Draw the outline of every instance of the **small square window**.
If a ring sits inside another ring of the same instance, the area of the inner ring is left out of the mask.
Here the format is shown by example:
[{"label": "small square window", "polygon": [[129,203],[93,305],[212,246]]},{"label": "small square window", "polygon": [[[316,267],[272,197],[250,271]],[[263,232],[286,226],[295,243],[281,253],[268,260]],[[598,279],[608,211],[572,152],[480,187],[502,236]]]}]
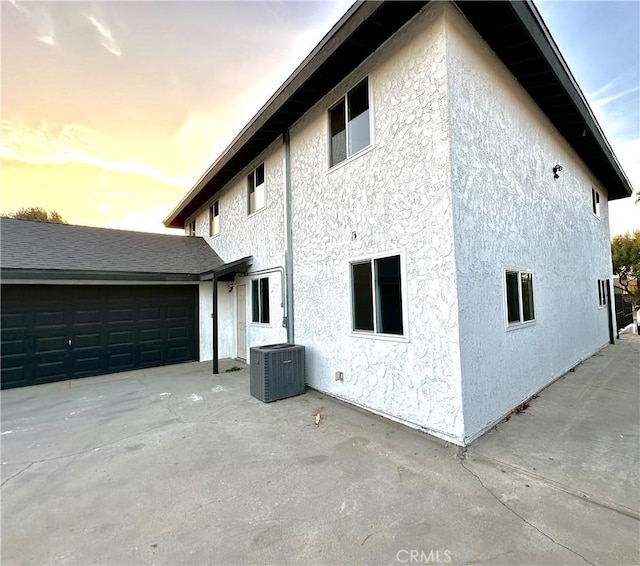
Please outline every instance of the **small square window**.
[{"label": "small square window", "polygon": [[593,212],[596,216],[600,217],[600,194],[596,189],[592,188],[592,210]]},{"label": "small square window", "polygon": [[265,168],[264,163],[262,163],[248,175],[247,181],[248,199],[248,214],[252,214],[264,208],[266,203],[265,194]]},{"label": "small square window", "polygon": [[351,264],[352,302],[352,322],[354,331],[365,331],[380,334],[403,335],[404,331],[402,291],[401,260],[399,255],[372,259]]},{"label": "small square window", "polygon": [[251,283],[252,291],[252,322],[261,323],[269,323],[269,279],[267,278],[253,279]]},{"label": "small square window", "polygon": [[368,79],[364,79],[356,86],[341,100],[329,110],[330,146],[330,166],[332,167],[370,145],[370,129],[369,106]]},{"label": "small square window", "polygon": [[219,202],[217,199],[210,207],[209,213],[210,219],[210,231],[209,235],[213,236],[217,235],[220,231],[220,221]]},{"label": "small square window", "polygon": [[194,219],[189,222],[187,230],[188,236],[196,236],[196,220]]},{"label": "small square window", "polygon": [[535,320],[533,285],[533,274],[529,272],[511,271],[507,271],[505,277],[507,308],[507,320],[509,325],[518,324]]}]

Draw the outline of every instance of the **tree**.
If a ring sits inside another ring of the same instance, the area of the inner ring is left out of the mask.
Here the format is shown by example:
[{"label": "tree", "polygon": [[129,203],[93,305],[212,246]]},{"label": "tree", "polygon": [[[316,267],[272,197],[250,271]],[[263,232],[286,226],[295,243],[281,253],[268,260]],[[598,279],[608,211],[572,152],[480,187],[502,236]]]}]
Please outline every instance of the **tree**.
[{"label": "tree", "polygon": [[13,213],[2,215],[7,218],[45,222],[64,224],[68,224],[56,210],[49,212],[41,207],[25,207],[27,208],[22,208]]},{"label": "tree", "polygon": [[639,283],[640,269],[640,230],[634,230],[636,231],[613,237],[611,245],[613,268],[614,274],[618,275],[619,281],[614,285],[623,291],[623,298],[628,301],[632,302],[634,306],[640,303],[640,287]]}]

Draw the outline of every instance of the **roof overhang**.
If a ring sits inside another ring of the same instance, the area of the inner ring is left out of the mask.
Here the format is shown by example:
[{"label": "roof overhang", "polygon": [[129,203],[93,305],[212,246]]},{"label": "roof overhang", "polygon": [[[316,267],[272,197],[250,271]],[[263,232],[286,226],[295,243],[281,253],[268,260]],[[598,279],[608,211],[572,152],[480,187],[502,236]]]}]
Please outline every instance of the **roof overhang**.
[{"label": "roof overhang", "polygon": [[[164,221],[166,227],[182,228],[186,220],[219,191],[317,102],[423,8],[429,0],[405,1],[364,1],[354,4],[232,142]],[[577,84],[531,0],[510,0],[506,1],[459,1],[454,3],[532,97],[608,191],[609,201],[632,195],[632,188]]]},{"label": "roof overhang", "polygon": [[238,273],[246,274],[253,261],[253,256],[248,256],[226,264],[214,269],[203,273],[200,276],[200,280],[206,281],[211,280],[223,281],[227,280],[232,281]]}]

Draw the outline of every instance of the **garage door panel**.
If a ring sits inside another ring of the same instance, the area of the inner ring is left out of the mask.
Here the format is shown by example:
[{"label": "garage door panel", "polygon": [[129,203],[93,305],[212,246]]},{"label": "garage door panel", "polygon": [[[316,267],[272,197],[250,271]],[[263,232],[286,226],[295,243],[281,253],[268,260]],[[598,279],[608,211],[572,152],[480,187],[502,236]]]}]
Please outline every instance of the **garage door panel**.
[{"label": "garage door panel", "polygon": [[76,310],[73,314],[73,322],[74,326],[89,325],[101,325],[101,309],[92,309],[90,310]]},{"label": "garage door panel", "polygon": [[116,309],[112,308],[108,310],[108,315],[107,317],[108,323],[132,323],[134,320],[134,309],[130,308]]},{"label": "garage door panel", "polygon": [[169,346],[167,350],[168,354],[167,356],[169,361],[173,363],[179,363],[184,361],[188,361],[188,352],[186,347],[182,346],[175,346],[173,347]]},{"label": "garage door panel", "polygon": [[68,372],[65,359],[55,358],[53,359],[48,358],[44,359],[39,359],[35,361],[35,382],[46,382],[58,380],[67,379]]},{"label": "garage door panel", "polygon": [[52,327],[66,327],[65,314],[63,309],[46,312],[37,312],[35,315],[34,326],[39,329],[44,329]]},{"label": "garage door panel", "polygon": [[127,286],[3,285],[1,299],[2,388],[13,387],[86,376],[182,362],[197,359],[197,286]]},{"label": "garage door panel", "polygon": [[146,328],[140,330],[139,337],[139,343],[144,344],[150,342],[157,342],[162,340],[162,332],[160,328]]},{"label": "garage door panel", "polygon": [[73,373],[77,376],[95,375],[103,370],[103,358],[100,352],[95,352],[92,354],[88,352],[83,355],[77,356],[76,357],[73,362]]},{"label": "garage door panel", "polygon": [[23,329],[27,324],[27,318],[24,313],[20,313],[2,312],[0,319],[1,320],[0,324],[3,331],[11,329]]},{"label": "garage door panel", "polygon": [[35,336],[35,353],[59,353],[63,354],[67,352],[68,340],[66,334],[62,335],[46,336]]},{"label": "garage door panel", "polygon": [[139,322],[155,322],[163,320],[163,311],[162,306],[158,306],[145,308],[145,307],[140,308],[139,313]]}]

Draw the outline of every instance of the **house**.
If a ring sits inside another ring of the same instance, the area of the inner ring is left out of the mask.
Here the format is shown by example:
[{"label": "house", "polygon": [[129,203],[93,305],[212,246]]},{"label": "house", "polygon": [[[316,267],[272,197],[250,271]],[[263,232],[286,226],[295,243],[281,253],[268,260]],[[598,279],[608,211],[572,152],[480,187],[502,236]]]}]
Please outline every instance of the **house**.
[{"label": "house", "polygon": [[203,238],[227,264],[251,255],[252,268],[235,274],[232,282],[217,283],[214,356],[247,359],[250,346],[288,341],[306,346],[307,381],[310,387],[460,445],[469,443],[542,388],[611,341],[615,332],[610,306],[611,264],[607,202],[632,195],[631,186],[532,2],[367,2],[355,4],[264,106],[164,221]]},{"label": "house", "polygon": [[202,355],[211,357],[211,308],[200,308],[201,295],[207,291],[211,295],[213,272],[224,268],[222,260],[203,239],[9,219],[2,219],[0,226],[1,249],[0,266],[2,281],[1,302],[1,386],[7,388],[196,360]]}]

